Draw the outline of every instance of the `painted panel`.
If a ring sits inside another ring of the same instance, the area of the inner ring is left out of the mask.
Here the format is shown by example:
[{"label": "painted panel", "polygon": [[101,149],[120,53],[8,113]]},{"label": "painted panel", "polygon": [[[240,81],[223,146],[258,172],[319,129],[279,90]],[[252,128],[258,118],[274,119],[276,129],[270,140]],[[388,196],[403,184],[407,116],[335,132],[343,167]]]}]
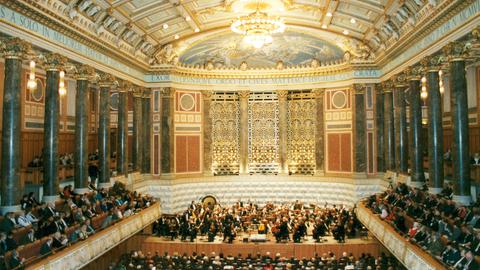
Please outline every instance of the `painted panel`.
[{"label": "painted panel", "polygon": [[351,172],[352,170],[352,157],[351,134],[349,133],[344,133],[340,135],[341,139],[340,147],[341,151],[341,160],[340,158],[341,166],[341,171],[344,172]]},{"label": "painted panel", "polygon": [[369,174],[374,173],[374,144],[373,140],[374,140],[373,132],[368,132],[367,135],[367,164],[368,162],[367,166],[368,172]]},{"label": "painted panel", "polygon": [[200,136],[188,136],[187,141],[188,151],[187,156],[188,154],[188,162],[187,167],[189,172],[198,172],[201,170],[200,167],[201,163],[200,158]]},{"label": "painted panel", "polygon": [[328,163],[327,161],[329,171],[340,171],[340,140],[340,135],[338,134],[328,134],[327,137],[327,143]]},{"label": "painted panel", "polygon": [[175,164],[176,172],[179,173],[183,173],[188,171],[187,168],[187,161],[187,136],[176,136],[175,139],[175,153],[176,151],[175,158]]}]

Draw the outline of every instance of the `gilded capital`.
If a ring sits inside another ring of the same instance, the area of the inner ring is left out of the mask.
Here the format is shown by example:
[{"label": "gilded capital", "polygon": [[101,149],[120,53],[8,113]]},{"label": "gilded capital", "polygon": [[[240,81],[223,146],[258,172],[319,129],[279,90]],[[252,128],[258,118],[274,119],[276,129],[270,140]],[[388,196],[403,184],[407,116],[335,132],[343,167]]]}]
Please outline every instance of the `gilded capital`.
[{"label": "gilded capital", "polygon": [[118,86],[117,89],[118,92],[127,92],[131,90],[133,86],[131,82],[125,80],[121,80],[123,81],[120,81]]},{"label": "gilded capital", "polygon": [[172,98],[174,97],[175,89],[174,89],[170,87],[166,87],[161,89],[162,98]]},{"label": "gilded capital", "polygon": [[214,93],[212,90],[205,90],[201,92],[202,96],[204,100],[210,100],[212,97]]},{"label": "gilded capital", "polygon": [[64,56],[57,53],[47,53],[41,57],[42,63],[46,71],[47,70],[55,70],[57,71],[63,68],[67,62],[67,58]]},{"label": "gilded capital", "polygon": [[101,75],[100,73],[99,86],[102,87],[109,87],[113,85],[116,81],[116,78],[112,75],[108,73],[102,73]]},{"label": "gilded capital", "polygon": [[421,80],[422,72],[422,68],[419,66],[411,66],[407,68],[406,68],[404,72],[406,75],[408,80]]},{"label": "gilded capital", "polygon": [[427,72],[438,72],[441,68],[443,57],[439,55],[434,55],[436,56],[428,56],[423,58],[420,62],[420,63]]},{"label": "gilded capital", "polygon": [[31,44],[19,38],[14,37],[16,38],[8,38],[0,39],[0,51],[2,55],[6,58],[26,58],[31,52]]},{"label": "gilded capital", "polygon": [[283,99],[287,98],[288,94],[288,90],[277,90],[276,92],[279,99]]},{"label": "gilded capital", "polygon": [[443,49],[444,54],[447,56],[449,61],[456,61],[463,60],[467,57],[469,52],[469,48],[465,42],[457,41],[453,41],[444,46]]},{"label": "gilded capital", "polygon": [[479,42],[480,44],[480,25],[478,26],[473,30],[472,31],[471,33],[474,40],[472,41],[478,44]]},{"label": "gilded capital", "polygon": [[321,88],[316,88],[318,89],[313,89],[312,91],[316,98],[322,98],[324,97],[325,89]]},{"label": "gilded capital", "polygon": [[74,71],[74,76],[76,80],[91,80],[95,75],[95,69],[92,67],[87,65],[79,64],[80,65],[76,65]]},{"label": "gilded capital", "polygon": [[143,98],[147,99],[151,97],[151,90],[148,88],[144,88],[143,91],[142,98]]},{"label": "gilded capital", "polygon": [[364,94],[365,92],[365,85],[363,84],[354,84],[352,85],[352,89],[354,93],[355,94]]},{"label": "gilded capital", "polygon": [[143,96],[143,90],[144,90],[143,88],[138,86],[134,86],[133,89],[133,97],[138,98],[142,98]]},{"label": "gilded capital", "polygon": [[246,90],[241,90],[243,91],[238,91],[237,93],[240,99],[248,99],[250,95],[250,91]]},{"label": "gilded capital", "polygon": [[407,78],[405,74],[406,73],[401,73],[394,75],[392,78],[393,83],[396,88],[400,88],[407,87]]},{"label": "gilded capital", "polygon": [[392,92],[394,85],[392,80],[388,80],[381,83],[383,89],[385,93]]}]

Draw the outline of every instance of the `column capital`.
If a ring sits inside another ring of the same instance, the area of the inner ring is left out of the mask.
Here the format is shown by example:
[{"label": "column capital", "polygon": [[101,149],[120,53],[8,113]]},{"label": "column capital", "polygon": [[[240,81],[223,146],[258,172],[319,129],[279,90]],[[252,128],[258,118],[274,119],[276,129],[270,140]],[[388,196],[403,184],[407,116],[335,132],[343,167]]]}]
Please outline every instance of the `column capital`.
[{"label": "column capital", "polygon": [[125,80],[121,80],[118,85],[117,87],[117,91],[121,93],[125,92],[129,92],[132,88],[133,86],[131,82]]},{"label": "column capital", "polygon": [[6,38],[0,39],[0,53],[6,58],[15,58],[24,59],[28,57],[31,52],[31,44],[19,38],[14,37],[16,38]]},{"label": "column capital", "polygon": [[352,90],[354,93],[355,94],[364,94],[365,92],[365,84],[353,84],[352,86]]},{"label": "column capital", "polygon": [[205,91],[201,91],[202,96],[204,100],[211,100],[212,97],[214,93],[214,91],[210,90],[203,90]]},{"label": "column capital", "polygon": [[80,65],[75,65],[74,72],[74,76],[76,80],[91,80],[95,75],[95,69],[92,67],[88,65],[78,64]]},{"label": "column capital", "polygon": [[161,88],[161,91],[160,89],[162,96],[162,98],[173,98],[175,93],[175,89],[170,87],[163,87],[165,88]]},{"label": "column capital", "polygon": [[240,99],[248,99],[250,95],[250,91],[248,90],[240,90],[242,91],[238,91],[237,93]]},{"label": "column capital", "polygon": [[143,94],[143,88],[138,86],[134,86],[133,89],[133,97],[138,98],[142,98]]},{"label": "column capital", "polygon": [[40,56],[41,61],[43,66],[44,66],[45,70],[52,70],[57,71],[63,68],[67,62],[67,58],[64,56],[57,53],[47,53],[42,56]]},{"label": "column capital", "polygon": [[324,97],[325,89],[323,88],[315,88],[317,89],[313,89],[312,91],[316,99],[317,98],[322,98]]},{"label": "column capital", "polygon": [[420,63],[425,71],[430,72],[438,72],[441,68],[442,63],[444,59],[444,57],[440,55],[436,55],[434,56],[428,56],[423,58],[420,62]]},{"label": "column capital", "polygon": [[143,91],[142,98],[146,99],[151,97],[151,90],[148,88],[144,88]]},{"label": "column capital", "polygon": [[407,78],[405,74],[406,73],[401,73],[394,75],[392,78],[394,85],[395,88],[403,88],[407,87]]},{"label": "column capital", "polygon": [[407,77],[408,80],[410,81],[414,80],[415,81],[419,81],[421,80],[422,72],[422,68],[419,66],[411,66],[407,68],[406,68],[404,72]]},{"label": "column capital", "polygon": [[456,41],[454,41],[449,43],[443,47],[443,51],[446,56],[448,59],[448,61],[463,61],[468,55],[470,50],[470,46],[468,46],[466,42]]},{"label": "column capital", "polygon": [[277,93],[277,97],[280,99],[286,99],[288,95],[288,90],[277,90],[276,93]]},{"label": "column capital", "polygon": [[101,75],[100,73],[99,86],[102,87],[108,87],[112,86],[117,82],[115,77],[112,75],[108,73],[102,73]]},{"label": "column capital", "polygon": [[386,81],[385,81],[381,83],[382,89],[383,89],[385,93],[392,92],[394,85],[392,80],[388,80]]}]

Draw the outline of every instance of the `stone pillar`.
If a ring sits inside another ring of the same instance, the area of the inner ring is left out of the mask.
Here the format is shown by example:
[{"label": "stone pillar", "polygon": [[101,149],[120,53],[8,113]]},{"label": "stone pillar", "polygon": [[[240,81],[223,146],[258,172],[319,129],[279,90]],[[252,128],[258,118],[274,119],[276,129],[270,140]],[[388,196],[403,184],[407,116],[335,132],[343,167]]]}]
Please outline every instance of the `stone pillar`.
[{"label": "stone pillar", "polygon": [[49,53],[45,55],[46,82],[45,95],[44,129],[43,167],[44,167],[43,177],[44,181],[44,195],[43,200],[46,202],[55,201],[58,197],[59,188],[58,169],[58,165],[59,161],[58,156],[58,143],[59,121],[59,72],[63,67],[67,60],[65,57],[55,53]]},{"label": "stone pillar", "polygon": [[398,74],[394,79],[395,88],[394,92],[395,98],[394,97],[395,104],[394,108],[395,116],[395,128],[396,150],[396,171],[400,173],[406,174],[408,171],[408,142],[406,112],[405,90],[407,86],[406,78],[404,74]]},{"label": "stone pillar", "polygon": [[365,99],[365,89],[364,85],[358,84],[354,84],[353,86],[355,110],[354,121],[354,139],[355,137],[354,150],[355,155],[354,158],[354,178],[367,178],[367,169],[366,162],[367,164],[366,133],[366,122]]},{"label": "stone pillar", "polygon": [[1,181],[0,194],[1,198],[0,211],[2,215],[8,212],[20,211],[20,196],[24,193],[20,177],[20,163],[21,99],[21,87],[22,59],[27,56],[31,48],[30,44],[18,38],[12,38],[5,41],[1,50],[5,58],[5,67],[2,122],[2,138]]},{"label": "stone pillar", "polygon": [[248,103],[250,92],[248,91],[239,91],[238,93],[240,105],[239,107],[240,113],[240,123],[239,146],[240,166],[239,171],[240,169],[240,174],[248,174]]},{"label": "stone pillar", "polygon": [[142,160],[143,160],[142,170],[141,172],[145,174],[151,174],[151,150],[150,152],[151,146],[151,106],[151,91],[147,89],[144,89],[142,97],[142,116],[143,128],[142,132],[143,138],[142,150],[143,156]]},{"label": "stone pillar", "polygon": [[99,119],[98,138],[99,160],[99,188],[106,187],[111,187],[110,178],[110,101],[110,94],[111,88],[115,80],[113,76],[109,74],[102,74],[99,84],[100,88],[99,109]]},{"label": "stone pillar", "polygon": [[450,87],[452,99],[453,142],[452,147],[454,192],[454,200],[460,203],[467,204],[471,203],[470,166],[469,139],[467,89],[467,84],[465,68],[465,58],[467,54],[466,48],[464,42],[452,42],[444,47],[444,53],[448,56],[450,72]]},{"label": "stone pillar", "polygon": [[143,130],[142,107],[142,103],[143,89],[136,87],[133,92],[134,101],[133,122],[133,141],[134,141],[132,157],[133,157],[133,170],[141,172],[143,167],[143,154],[142,152],[143,148],[142,146],[143,142],[142,137],[143,139]]},{"label": "stone pillar", "polygon": [[288,152],[287,154],[288,148],[288,121],[287,117],[288,113],[288,104],[287,100],[288,96],[288,90],[277,90],[278,103],[279,109],[279,163],[279,174],[288,174]]},{"label": "stone pillar", "polygon": [[426,76],[428,93],[427,103],[428,113],[428,149],[429,171],[429,192],[436,194],[440,193],[443,188],[444,178],[443,142],[442,109],[442,99],[439,88],[439,74],[441,62],[439,56],[433,56],[422,59],[421,63],[423,67],[427,72]]},{"label": "stone pillar", "polygon": [[88,96],[89,92],[89,81],[93,76],[95,71],[92,67],[84,65],[77,66],[75,76],[77,81],[76,84],[75,109],[75,141],[74,164],[74,180],[75,192],[79,194],[83,194],[89,191],[88,186],[88,126],[89,104],[89,100]]},{"label": "stone pillar", "polygon": [[425,181],[423,162],[423,157],[424,147],[422,137],[422,114],[421,85],[420,87],[421,80],[420,67],[410,67],[405,70],[408,77],[409,83],[409,94],[410,116],[410,128],[411,134],[410,138],[409,149],[411,172],[411,185],[414,186],[421,187]]},{"label": "stone pillar", "polygon": [[203,111],[203,121],[204,125],[203,126],[203,176],[213,176],[212,163],[212,118],[210,114],[211,102],[213,91],[208,90],[202,91]]},{"label": "stone pillar", "polygon": [[174,177],[175,170],[174,165],[174,95],[175,91],[171,88],[162,88],[162,102],[161,107],[162,113],[161,120],[162,118],[161,137],[161,167],[162,177],[166,178],[166,179]]},{"label": "stone pillar", "polygon": [[392,92],[393,88],[393,84],[390,80],[383,83],[384,95],[384,116],[385,122],[384,126],[385,146],[385,170],[395,170],[395,144],[394,123],[393,100],[393,94]]},{"label": "stone pillar", "polygon": [[376,136],[376,143],[377,149],[376,153],[377,159],[377,173],[380,177],[384,176],[381,174],[385,172],[385,147],[384,124],[384,95],[383,90],[381,84],[375,84],[375,91],[376,95],[375,100],[375,114]]},{"label": "stone pillar", "polygon": [[119,174],[128,175],[128,104],[127,100],[128,96],[128,91],[133,87],[129,82],[123,81],[118,88],[118,102],[117,137],[117,141],[116,143],[117,147],[116,165],[116,169]]},{"label": "stone pillar", "polygon": [[325,89],[314,89],[313,92],[314,92],[317,111],[316,117],[316,121],[315,150],[316,167],[315,176],[324,176],[324,151],[325,147],[324,142],[324,95]]}]

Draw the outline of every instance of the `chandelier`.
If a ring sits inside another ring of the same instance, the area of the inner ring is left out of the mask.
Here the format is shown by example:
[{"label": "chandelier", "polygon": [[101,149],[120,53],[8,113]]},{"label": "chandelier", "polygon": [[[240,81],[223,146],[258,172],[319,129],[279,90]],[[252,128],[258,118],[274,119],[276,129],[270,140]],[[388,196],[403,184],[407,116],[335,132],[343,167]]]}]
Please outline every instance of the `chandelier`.
[{"label": "chandelier", "polygon": [[258,10],[246,16],[240,17],[232,23],[231,30],[236,33],[241,34],[245,36],[245,41],[252,45],[257,49],[262,47],[263,45],[271,43],[273,41],[272,34],[284,32],[285,28],[285,24],[279,18],[275,17],[268,16],[268,14],[264,12],[261,12],[257,9]]}]

